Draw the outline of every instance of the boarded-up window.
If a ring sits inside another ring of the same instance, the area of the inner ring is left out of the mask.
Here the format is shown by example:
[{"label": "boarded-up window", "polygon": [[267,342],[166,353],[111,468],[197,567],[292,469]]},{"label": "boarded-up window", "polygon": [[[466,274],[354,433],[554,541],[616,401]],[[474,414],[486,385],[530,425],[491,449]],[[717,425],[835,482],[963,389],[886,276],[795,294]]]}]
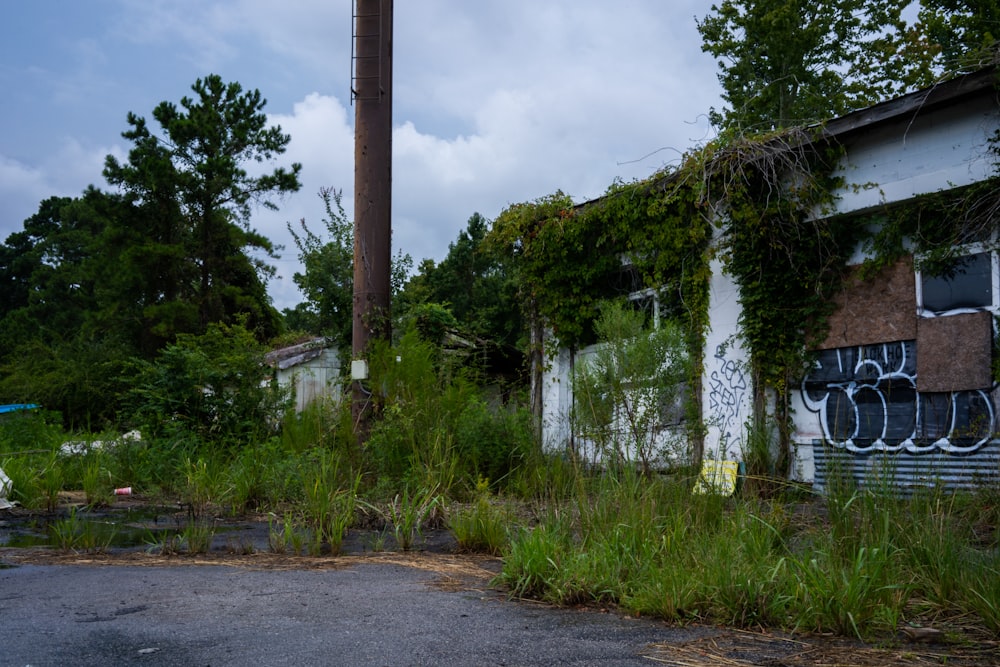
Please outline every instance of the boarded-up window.
[{"label": "boarded-up window", "polygon": [[829,328],[826,340],[816,349],[830,349],[916,339],[916,289],[912,260],[907,257],[863,282],[860,277],[860,267],[855,268],[845,281],[842,291],[835,297],[836,309],[828,320]]},{"label": "boarded-up window", "polygon": [[917,389],[921,392],[947,392],[990,388],[992,384],[991,367],[992,339],[992,315],[989,311],[920,319],[917,341]]}]

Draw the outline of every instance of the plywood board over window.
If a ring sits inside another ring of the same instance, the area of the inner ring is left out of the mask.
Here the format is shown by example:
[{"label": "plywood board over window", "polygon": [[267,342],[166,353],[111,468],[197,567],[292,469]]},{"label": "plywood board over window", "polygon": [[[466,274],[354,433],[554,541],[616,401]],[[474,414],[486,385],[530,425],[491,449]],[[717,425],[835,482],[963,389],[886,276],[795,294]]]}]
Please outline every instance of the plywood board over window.
[{"label": "plywood board over window", "polygon": [[844,282],[843,289],[835,297],[836,308],[828,321],[829,329],[826,339],[816,349],[828,349],[859,346],[913,339],[917,337],[917,320],[915,281],[912,258],[905,258],[865,280],[860,280],[861,267],[854,267]]},{"label": "plywood board over window", "polygon": [[992,316],[990,312],[983,311],[942,317],[921,319],[918,326],[917,345],[917,390],[921,392],[946,392],[987,389],[992,386],[991,364],[992,342]]}]

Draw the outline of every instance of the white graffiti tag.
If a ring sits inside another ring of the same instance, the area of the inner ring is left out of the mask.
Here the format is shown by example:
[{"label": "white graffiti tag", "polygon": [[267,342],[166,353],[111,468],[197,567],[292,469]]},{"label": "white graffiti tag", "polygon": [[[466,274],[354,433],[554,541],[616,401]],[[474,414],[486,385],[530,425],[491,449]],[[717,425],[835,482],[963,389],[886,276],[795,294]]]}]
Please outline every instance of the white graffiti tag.
[{"label": "white graffiti tag", "polygon": [[989,392],[980,390],[935,393],[917,392],[916,343],[911,340],[877,345],[841,348],[821,352],[813,369],[803,380],[802,395],[807,408],[818,413],[824,437],[831,444],[858,453],[877,451],[918,453],[939,450],[954,453],[969,453],[989,441],[995,417],[993,404]]}]

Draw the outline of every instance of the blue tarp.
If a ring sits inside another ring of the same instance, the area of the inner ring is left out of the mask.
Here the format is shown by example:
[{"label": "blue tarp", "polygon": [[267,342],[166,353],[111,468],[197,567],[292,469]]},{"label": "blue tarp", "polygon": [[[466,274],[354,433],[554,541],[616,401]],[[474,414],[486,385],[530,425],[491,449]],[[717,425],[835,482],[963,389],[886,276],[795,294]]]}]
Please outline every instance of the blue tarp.
[{"label": "blue tarp", "polygon": [[23,410],[27,410],[39,408],[40,406],[36,404],[7,404],[5,405],[0,405],[0,414],[1,414]]}]

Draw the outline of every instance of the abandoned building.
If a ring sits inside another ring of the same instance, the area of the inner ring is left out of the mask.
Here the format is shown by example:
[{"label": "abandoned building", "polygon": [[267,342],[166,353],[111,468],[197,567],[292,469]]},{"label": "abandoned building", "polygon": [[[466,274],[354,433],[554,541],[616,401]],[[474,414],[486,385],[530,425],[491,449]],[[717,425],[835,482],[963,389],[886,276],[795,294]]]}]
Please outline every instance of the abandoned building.
[{"label": "abandoned building", "polygon": [[[881,474],[902,487],[943,482],[957,487],[1000,478],[1000,442],[997,438],[997,386],[993,364],[1000,279],[995,236],[963,244],[956,260],[938,275],[923,275],[912,254],[872,275],[859,270],[868,250],[860,244],[848,264],[855,267],[838,295],[826,338],[817,346],[814,365],[792,394],[791,477],[822,488],[835,466],[860,481]],[[956,192],[996,178],[999,159],[994,145],[1000,125],[997,71],[992,67],[832,120],[823,126],[822,138],[842,148],[837,169],[841,181],[830,216],[867,215],[940,193]],[[740,334],[741,297],[739,287],[717,258],[711,258],[707,333],[704,338],[700,407],[706,431],[703,446],[705,459],[741,461],[746,427],[753,414],[752,387]],[[564,447],[573,438],[571,368],[588,351],[550,350],[551,363],[543,378],[543,435],[548,448]]]}]

